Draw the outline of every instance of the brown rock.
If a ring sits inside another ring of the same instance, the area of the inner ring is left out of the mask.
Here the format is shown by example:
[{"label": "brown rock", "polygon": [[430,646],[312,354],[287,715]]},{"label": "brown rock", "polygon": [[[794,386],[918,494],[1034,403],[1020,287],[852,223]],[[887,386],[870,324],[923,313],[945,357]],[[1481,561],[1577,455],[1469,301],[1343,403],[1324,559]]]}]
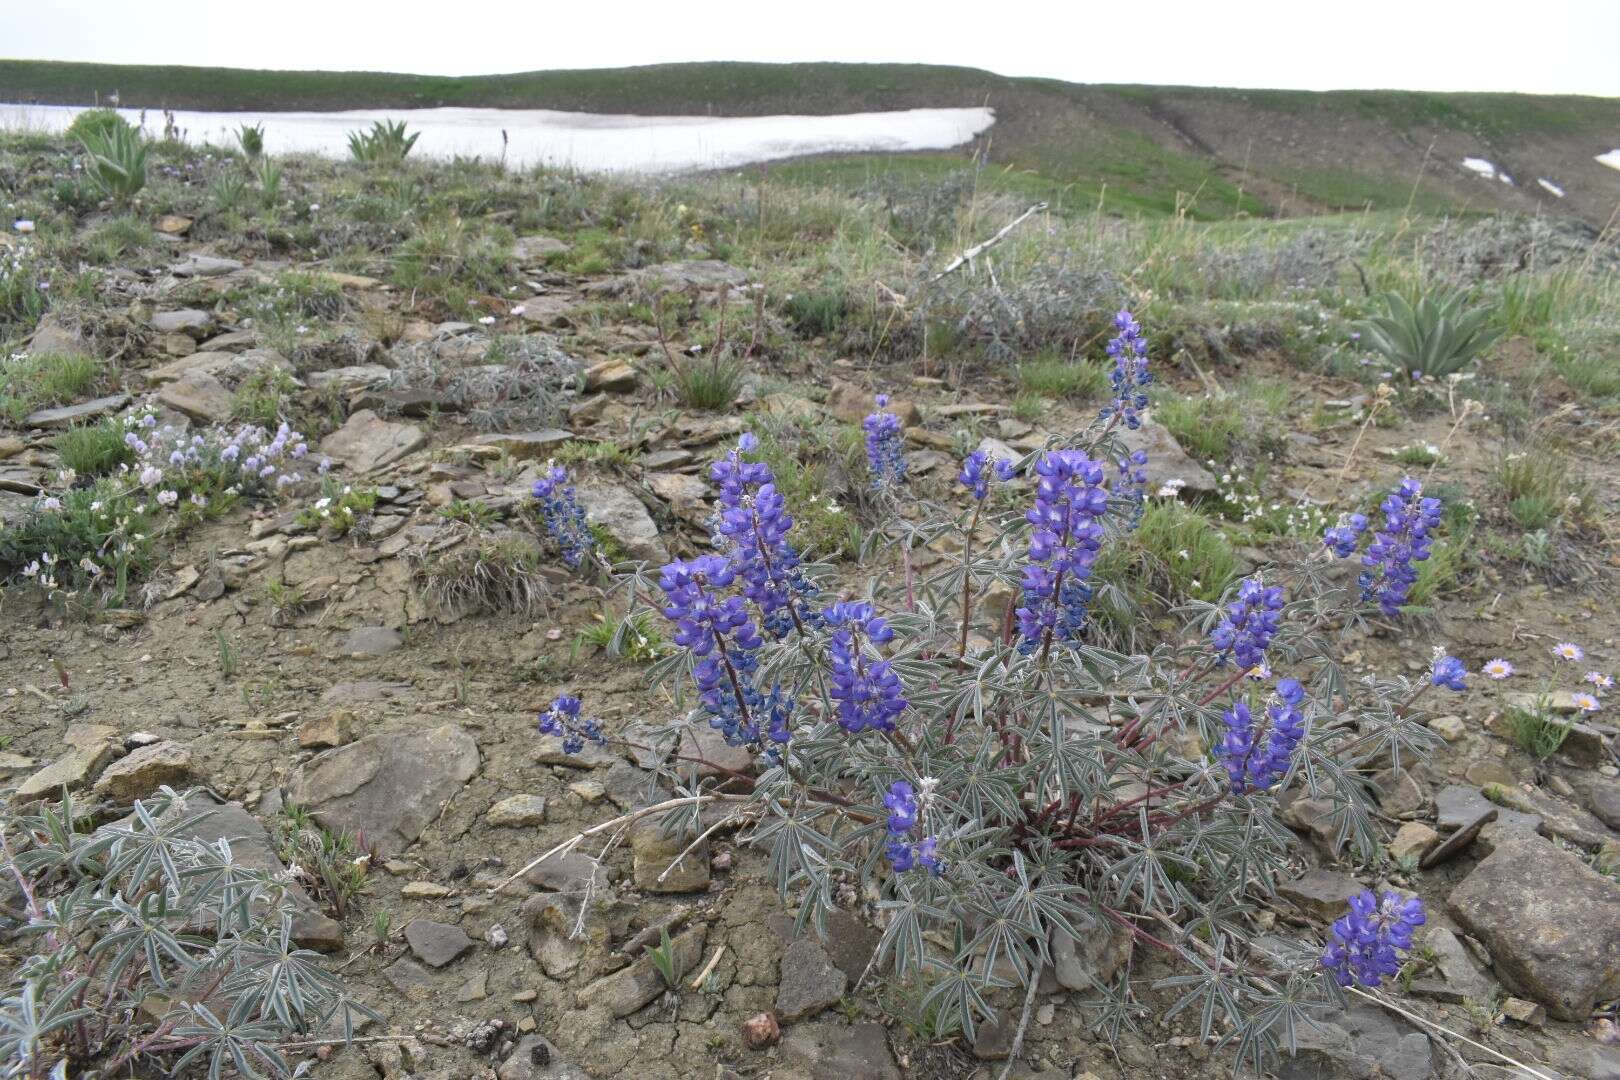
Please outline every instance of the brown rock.
[{"label": "brown rock", "polygon": [[353,737],[354,714],[348,710],[337,709],[325,717],[308,719],[299,726],[297,735],[299,746],[306,749],[326,749],[341,746],[351,741]]},{"label": "brown rock", "polygon": [[762,1012],[742,1022],[740,1028],[745,1044],[751,1049],[759,1050],[773,1045],[780,1037],[781,1031],[776,1017],[771,1012]]},{"label": "brown rock", "polygon": [[129,802],[149,795],[162,786],[179,787],[192,777],[192,760],[190,752],[184,745],[171,741],[161,741],[138,749],[107,767],[96,782],[93,791],[97,796],[119,802]]}]

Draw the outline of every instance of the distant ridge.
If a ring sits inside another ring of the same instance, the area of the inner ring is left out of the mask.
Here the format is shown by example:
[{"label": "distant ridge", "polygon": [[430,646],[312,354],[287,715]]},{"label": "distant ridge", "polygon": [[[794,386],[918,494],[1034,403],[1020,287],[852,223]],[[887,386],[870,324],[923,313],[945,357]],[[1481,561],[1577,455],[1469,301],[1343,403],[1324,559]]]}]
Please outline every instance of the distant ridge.
[{"label": "distant ridge", "polygon": [[[986,143],[961,151],[1052,188],[1068,201],[1142,212],[1186,212],[1199,217],[1413,207],[1429,212],[1512,211],[1572,216],[1601,228],[1620,203],[1620,171],[1597,163],[1596,156],[1620,147],[1620,98],[1391,91],[1314,92],[1067,83],[1056,80],[1006,77],[975,69],[926,65],[704,63],[460,77],[357,72],[310,72],[0,60],[0,101],[84,105],[116,91],[124,108],[340,110],[353,108],[518,107],[617,113],[757,115],[990,105],[998,116]],[[1462,166],[1464,158],[1485,160],[1514,179],[1511,185]]]}]

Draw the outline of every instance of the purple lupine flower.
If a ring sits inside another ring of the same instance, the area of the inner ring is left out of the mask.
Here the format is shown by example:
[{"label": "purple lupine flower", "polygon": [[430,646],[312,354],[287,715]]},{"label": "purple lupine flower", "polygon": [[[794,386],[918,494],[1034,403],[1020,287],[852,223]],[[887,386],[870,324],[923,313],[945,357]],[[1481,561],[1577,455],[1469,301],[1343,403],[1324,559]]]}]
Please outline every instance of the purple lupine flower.
[{"label": "purple lupine flower", "polygon": [[1248,790],[1265,791],[1286,774],[1296,749],[1305,734],[1301,705],[1305,691],[1297,680],[1286,678],[1278,682],[1275,695],[1265,710],[1269,732],[1263,744],[1247,703],[1238,700],[1224,715],[1225,733],[1216,754],[1227,771],[1233,792],[1240,794]]},{"label": "purple lupine flower", "polygon": [[1128,523],[1133,529],[1145,511],[1148,457],[1146,450],[1137,450],[1117,460],[1120,484],[1120,495],[1132,505]]},{"label": "purple lupine flower", "polygon": [[930,835],[914,841],[912,836],[921,826],[921,804],[912,785],[905,781],[895,781],[884,796],[884,806],[888,810],[887,827],[889,838],[886,847],[886,855],[897,874],[921,867],[936,875],[942,872],[943,864],[937,853],[937,838]]},{"label": "purple lupine flower", "polygon": [[581,752],[587,740],[602,746],[606,740],[596,719],[581,717],[582,702],[577,696],[559,695],[538,718],[538,730],[543,734],[562,737],[562,751],[570,756]]},{"label": "purple lupine flower", "polygon": [[1425,561],[1430,555],[1430,532],[1440,524],[1442,509],[1441,500],[1422,496],[1422,483],[1411,478],[1404,478],[1398,488],[1380,505],[1386,519],[1363,555],[1364,570],[1359,579],[1364,601],[1377,598],[1381,611],[1387,616],[1396,616],[1406,601],[1418,575],[1413,563]]},{"label": "purple lupine flower", "polygon": [[1139,412],[1148,406],[1148,398],[1144,388],[1152,382],[1147,359],[1147,342],[1142,336],[1140,326],[1128,310],[1122,310],[1114,316],[1114,325],[1118,333],[1107,345],[1107,353],[1116,363],[1110,378],[1114,393],[1114,399],[1101,410],[1100,416],[1105,419],[1117,414],[1131,430],[1140,428]]},{"label": "purple lupine flower", "polygon": [[743,583],[742,593],[759,608],[763,629],[780,640],[796,622],[803,624],[811,613],[800,600],[816,591],[800,570],[800,556],[787,538],[793,523],[767,464],[742,460],[742,453],[757,448],[757,439],[745,433],[736,449],[711,467],[711,477],[721,489],[718,528],[725,549]]},{"label": "purple lupine flower", "polygon": [[895,720],[909,705],[898,677],[889,661],[875,656],[868,646],[884,644],[893,638],[893,632],[882,618],[874,615],[872,603],[862,602],[835,602],[821,614],[827,626],[836,628],[829,641],[829,659],[832,672],[830,695],[837,704],[838,722],[847,733],[854,735],[870,729],[893,731]]},{"label": "purple lupine flower", "polygon": [[969,491],[972,498],[981,502],[987,497],[993,480],[1005,482],[1013,477],[1015,470],[1012,462],[1002,459],[992,460],[985,450],[975,450],[966,457],[957,478]]},{"label": "purple lupine flower", "polygon": [[1029,653],[1049,637],[1069,643],[1078,639],[1092,594],[1087,583],[1104,535],[1101,520],[1109,504],[1101,465],[1079,450],[1060,450],[1044,454],[1034,467],[1038,477],[1035,504],[1025,515],[1032,528],[1023,580],[1023,604],[1016,610],[1022,637],[1020,648]]},{"label": "purple lupine flower", "polygon": [[1211,633],[1210,641],[1217,653],[1217,664],[1223,664],[1230,654],[1242,668],[1253,668],[1263,662],[1264,654],[1279,626],[1284,605],[1284,593],[1280,586],[1265,587],[1258,575],[1243,581],[1239,587],[1236,600],[1229,604],[1221,621]]},{"label": "purple lupine flower", "polygon": [[1442,653],[1433,660],[1430,681],[1433,686],[1444,687],[1456,692],[1466,691],[1466,680],[1467,670],[1462,661],[1455,657]]},{"label": "purple lupine flower", "polygon": [[594,541],[589,531],[584,510],[578,503],[575,488],[570,484],[567,471],[562,466],[548,463],[547,470],[533,484],[533,496],[539,502],[542,520],[545,528],[559,547],[564,564],[571,569],[577,569],[593,549]]},{"label": "purple lupine flower", "polygon": [[890,398],[881,393],[875,397],[877,411],[867,416],[863,422],[866,454],[874,486],[878,490],[888,490],[904,481],[908,469],[904,458],[901,422],[898,416],[886,411]]},{"label": "purple lupine flower", "polygon": [[1397,953],[1411,948],[1415,929],[1427,920],[1421,899],[1389,891],[1376,895],[1370,890],[1350,898],[1348,913],[1332,924],[1331,939],[1319,961],[1340,986],[1376,987],[1387,977],[1396,975],[1401,967]]},{"label": "purple lupine flower", "polygon": [[731,746],[761,742],[760,716],[770,720],[770,737],[777,742],[787,742],[791,706],[775,688],[769,697],[760,694],[750,681],[758,666],[758,650],[764,645],[742,598],[721,592],[736,580],[736,570],[727,558],[710,555],[668,564],[661,570],[660,585],[668,602],[662,613],[676,625],[673,640],[699,660],[691,670],[711,726],[722,733]]},{"label": "purple lupine flower", "polygon": [[1339,558],[1345,558],[1353,554],[1368,525],[1368,519],[1364,514],[1355,513],[1341,515],[1337,524],[1326,529],[1323,536],[1323,544]]}]

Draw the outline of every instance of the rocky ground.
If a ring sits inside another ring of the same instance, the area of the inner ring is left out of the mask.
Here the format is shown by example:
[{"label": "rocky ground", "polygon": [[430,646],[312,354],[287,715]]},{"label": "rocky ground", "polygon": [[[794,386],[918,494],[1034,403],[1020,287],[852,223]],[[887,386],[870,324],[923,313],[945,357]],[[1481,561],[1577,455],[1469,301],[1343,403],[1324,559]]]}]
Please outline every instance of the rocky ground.
[{"label": "rocky ground", "polygon": [[[570,451],[587,515],[623,557],[658,562],[705,549],[709,462],[748,427],[787,417],[802,428],[852,431],[878,389],[896,394],[917,484],[948,485],[963,445],[1029,451],[1085,422],[1095,404],[1067,400],[1023,420],[995,369],[931,368],[810,339],[788,359],[756,365],[733,408],[695,410],[669,398],[659,334],[631,308],[672,293],[732,309],[743,326],[755,304],[751,269],[702,256],[600,272],[555,269],[570,240],[532,234],[513,245],[513,289],[483,318],[445,321],[385,280],[191,240],[184,219],[159,222],[161,260],[108,278],[113,303],[96,320],[46,316],[25,348],[116,354],[118,374],[96,397],[38,411],[0,438],[0,493],[12,518],[55,484],[54,434],[67,425],[136,408],[175,424],[225,423],[272,373],[341,481],[377,494],[346,533],[308,514],[314,496],[242,507],[174,535],[141,597],[113,610],[65,610],[22,582],[4,592],[0,791],[17,803],[80,790],[107,815],[167,784],[219,805],[209,828],[266,865],[291,863],[312,900],[299,929],[384,1016],[353,1048],[321,1051],[310,1075],[322,1078],[960,1077],[997,1075],[1009,1049],[1017,1004],[975,1039],[934,1038],[907,993],[866,972],[878,937],[873,912],[853,899],[824,941],[798,937],[744,832],[721,832],[687,856],[646,821],[594,836],[570,854],[526,865],[556,843],[663,797],[647,756],[594,749],[573,757],[535,730],[535,715],[557,692],[582,689],[615,734],[669,719],[677,709],[666,687],[649,686],[644,657],[616,655],[582,638],[624,606],[555,564],[524,508],[541,463]],[[1477,685],[1431,724],[1444,749],[1377,776],[1389,858],[1360,868],[1333,853],[1336,824],[1307,798],[1288,802],[1284,818],[1299,834],[1297,875],[1261,923],[1281,934],[1319,935],[1354,891],[1385,880],[1426,896],[1432,917],[1392,1006],[1368,999],[1300,1039],[1278,1077],[1620,1076],[1614,1006],[1620,992],[1620,809],[1616,732],[1603,712],[1581,718],[1557,752],[1540,761],[1515,741],[1507,719],[1519,696],[1565,671],[1549,650],[1559,640],[1582,643],[1591,668],[1613,670],[1620,624],[1613,601],[1614,422],[1568,399],[1535,406],[1565,445],[1586,445],[1592,521],[1548,574],[1486,551],[1414,621],[1346,644],[1356,665],[1421,667],[1438,640],[1471,665],[1511,656],[1519,675]],[[1265,347],[1211,369],[1171,361],[1160,370],[1174,392],[1196,395],[1241,375],[1280,383],[1264,498],[1341,507],[1391,482],[1412,445],[1444,445],[1439,475],[1490,514],[1501,446],[1484,422],[1442,404],[1364,426],[1375,397],[1363,381],[1294,368],[1283,350]],[[1200,1043],[1194,1017],[1157,1020],[1111,1044],[1091,1032],[1084,988],[1131,959],[1112,942],[1084,943],[1060,953],[1014,1077],[1229,1077],[1229,1052]],[[300,270],[340,295],[343,315],[309,348],[264,333],[242,301]],[[1233,466],[1204,467],[1150,422],[1156,484],[1179,478],[1187,501],[1229,486]],[[332,888],[300,843],[316,827],[353,839],[354,888]],[[515,593],[468,569],[503,544],[530,553]],[[580,375],[549,409],[527,403],[524,380],[563,367]],[[679,987],[669,992],[646,950],[668,931]],[[706,758],[745,772],[752,763],[702,731],[693,736]],[[890,570],[883,554],[839,565],[849,585]],[[1243,559],[1262,561],[1275,538],[1245,543]]]}]

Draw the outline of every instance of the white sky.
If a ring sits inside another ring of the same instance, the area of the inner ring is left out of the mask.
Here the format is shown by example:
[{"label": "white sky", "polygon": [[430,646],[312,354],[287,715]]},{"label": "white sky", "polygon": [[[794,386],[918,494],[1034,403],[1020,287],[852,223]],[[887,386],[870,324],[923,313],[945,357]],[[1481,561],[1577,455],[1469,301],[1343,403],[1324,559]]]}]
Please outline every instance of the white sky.
[{"label": "white sky", "polygon": [[453,0],[4,0],[0,23],[0,56],[100,62],[472,74],[702,60],[906,62],[953,64],[1075,81],[1325,89],[1382,88],[1579,93],[1620,97],[1620,0],[1225,0],[1001,0],[960,3],[955,0],[688,0]]}]

